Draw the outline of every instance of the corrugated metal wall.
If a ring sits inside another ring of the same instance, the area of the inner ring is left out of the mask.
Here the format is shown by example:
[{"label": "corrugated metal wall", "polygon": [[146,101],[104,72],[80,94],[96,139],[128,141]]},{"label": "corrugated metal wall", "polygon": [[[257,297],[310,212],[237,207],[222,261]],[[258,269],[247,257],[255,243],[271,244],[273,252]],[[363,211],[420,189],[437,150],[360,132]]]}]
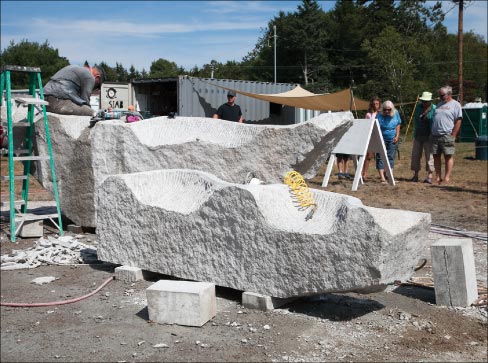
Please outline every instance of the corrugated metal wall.
[{"label": "corrugated metal wall", "polygon": [[[270,83],[249,81],[218,79],[196,78],[180,76],[178,81],[179,113],[182,116],[202,116],[211,117],[219,106],[227,101],[227,90],[211,85],[215,84],[220,86],[252,93],[272,94],[285,92],[295,88],[296,84],[282,83]],[[270,103],[238,94],[236,102],[241,108],[245,120],[249,122],[262,122],[270,119]],[[295,109],[285,105],[282,110],[280,117],[284,123],[295,123]]]}]

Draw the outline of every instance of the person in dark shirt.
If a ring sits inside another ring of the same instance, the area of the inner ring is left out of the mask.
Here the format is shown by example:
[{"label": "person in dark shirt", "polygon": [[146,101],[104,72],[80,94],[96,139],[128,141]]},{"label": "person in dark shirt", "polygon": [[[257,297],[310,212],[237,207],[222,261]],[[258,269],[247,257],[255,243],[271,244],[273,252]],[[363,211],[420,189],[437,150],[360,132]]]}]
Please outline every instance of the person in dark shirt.
[{"label": "person in dark shirt", "polygon": [[220,106],[217,111],[213,116],[214,119],[222,119],[236,122],[243,123],[242,111],[239,105],[235,104],[236,94],[234,91],[229,91],[227,95],[228,102]]}]

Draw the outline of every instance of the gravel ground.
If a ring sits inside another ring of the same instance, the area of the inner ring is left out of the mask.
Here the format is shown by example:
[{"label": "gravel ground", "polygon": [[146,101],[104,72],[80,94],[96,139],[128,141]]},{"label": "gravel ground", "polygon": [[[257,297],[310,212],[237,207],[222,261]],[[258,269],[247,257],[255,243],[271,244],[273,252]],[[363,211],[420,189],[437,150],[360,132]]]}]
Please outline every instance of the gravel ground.
[{"label": "gravel ground", "polygon": [[[243,308],[240,304],[241,291],[217,287],[217,315],[201,328],[152,323],[149,319],[146,304],[145,289],[157,280],[169,277],[154,275],[147,280],[131,283],[114,280],[93,296],[72,304],[27,308],[1,306],[1,362],[106,361],[122,362],[179,361],[260,361],[283,362],[362,361],[486,361],[487,341],[487,307],[449,308],[435,305],[435,297],[433,288],[411,285],[389,286],[385,291],[369,294],[352,293],[320,295],[297,300],[273,311],[265,312]],[[102,263],[86,265],[60,266],[45,265],[32,269],[1,271],[1,301],[26,303],[63,301],[84,295],[92,291],[113,275],[114,265]],[[480,286],[486,286],[486,242],[473,240]],[[427,281],[431,274],[428,245],[441,235],[431,234],[423,257],[427,260],[424,267],[415,273],[414,280]],[[1,243],[2,254],[11,253],[13,249],[28,249],[36,240],[20,240],[18,244]],[[76,235],[79,241],[96,247],[96,236],[91,234]],[[41,285],[32,283],[33,278],[55,276],[55,281]]]}]

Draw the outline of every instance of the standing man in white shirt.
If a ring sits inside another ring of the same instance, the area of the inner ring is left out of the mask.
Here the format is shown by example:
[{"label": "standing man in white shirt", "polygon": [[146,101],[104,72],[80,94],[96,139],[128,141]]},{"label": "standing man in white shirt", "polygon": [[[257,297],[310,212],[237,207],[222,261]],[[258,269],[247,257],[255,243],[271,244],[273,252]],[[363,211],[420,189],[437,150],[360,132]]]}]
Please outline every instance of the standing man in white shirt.
[{"label": "standing man in white shirt", "polygon": [[[453,156],[455,152],[455,140],[461,128],[462,114],[462,109],[461,104],[452,98],[452,88],[449,86],[445,86],[439,89],[439,96],[441,101],[437,106],[434,115],[434,119],[432,124],[431,145],[431,150],[434,160],[434,166],[436,174],[436,179],[438,184],[449,184],[454,163]],[[445,174],[443,179],[442,176],[441,155],[444,154],[445,166]]]}]

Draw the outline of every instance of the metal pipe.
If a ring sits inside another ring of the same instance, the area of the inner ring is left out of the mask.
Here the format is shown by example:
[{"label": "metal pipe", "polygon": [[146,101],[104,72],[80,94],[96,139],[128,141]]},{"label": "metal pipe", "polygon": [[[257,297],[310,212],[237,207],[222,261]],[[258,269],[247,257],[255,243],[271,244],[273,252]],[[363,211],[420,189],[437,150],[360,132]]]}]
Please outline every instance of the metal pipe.
[{"label": "metal pipe", "polygon": [[276,60],[276,37],[277,39],[276,32],[276,25],[273,25],[274,35],[274,83],[278,82],[277,81],[277,77]]}]

